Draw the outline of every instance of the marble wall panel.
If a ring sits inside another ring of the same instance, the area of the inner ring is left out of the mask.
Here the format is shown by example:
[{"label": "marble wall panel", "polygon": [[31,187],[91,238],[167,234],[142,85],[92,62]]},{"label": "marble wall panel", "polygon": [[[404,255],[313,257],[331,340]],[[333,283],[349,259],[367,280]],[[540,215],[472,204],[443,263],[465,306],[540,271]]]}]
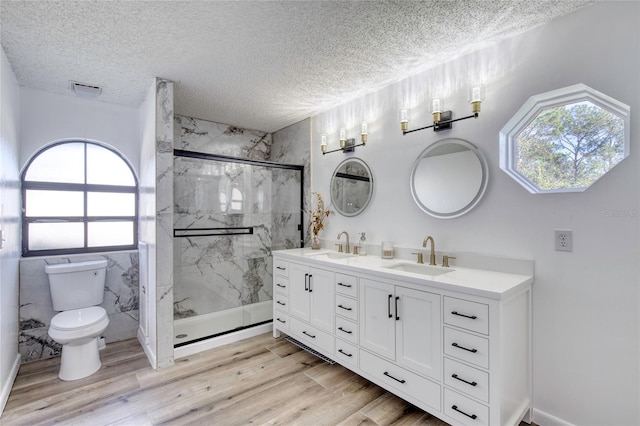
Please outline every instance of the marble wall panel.
[{"label": "marble wall panel", "polygon": [[60,355],[61,346],[50,338],[47,333],[51,320],[56,313],[53,309],[47,274],[44,269],[46,265],[100,259],[104,259],[108,261],[105,283],[104,301],[101,305],[107,312],[110,322],[103,335],[107,343],[136,337],[138,325],[139,281],[139,264],[137,251],[128,251],[124,252],[114,252],[96,255],[82,255],[33,258],[25,258],[20,261],[20,315],[19,350],[23,362],[27,362]]}]

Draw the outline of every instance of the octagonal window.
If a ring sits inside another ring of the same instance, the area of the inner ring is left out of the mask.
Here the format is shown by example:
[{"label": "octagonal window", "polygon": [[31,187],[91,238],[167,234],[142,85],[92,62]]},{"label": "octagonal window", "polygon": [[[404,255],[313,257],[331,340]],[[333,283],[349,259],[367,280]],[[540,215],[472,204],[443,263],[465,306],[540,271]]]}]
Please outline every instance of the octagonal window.
[{"label": "octagonal window", "polygon": [[580,84],[562,89],[533,96],[503,128],[500,135],[501,146],[500,167],[531,193],[568,192],[583,191],[629,155],[629,107],[584,85]]}]

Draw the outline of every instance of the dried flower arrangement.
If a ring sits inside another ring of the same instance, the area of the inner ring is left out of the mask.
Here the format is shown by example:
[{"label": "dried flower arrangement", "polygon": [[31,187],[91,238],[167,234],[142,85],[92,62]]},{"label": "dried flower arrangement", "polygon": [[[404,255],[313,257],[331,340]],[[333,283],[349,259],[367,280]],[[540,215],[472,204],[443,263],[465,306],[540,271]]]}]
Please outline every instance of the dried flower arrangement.
[{"label": "dried flower arrangement", "polygon": [[[308,211],[310,218],[309,223],[309,227],[315,239],[317,239],[317,236],[320,230],[324,229],[324,221],[329,215],[333,213],[329,208],[325,209],[324,204],[324,200],[321,194],[316,192],[312,192],[312,200],[310,204],[312,207]],[[314,240],[314,245],[316,243]],[[315,207],[313,206],[315,203]]]}]

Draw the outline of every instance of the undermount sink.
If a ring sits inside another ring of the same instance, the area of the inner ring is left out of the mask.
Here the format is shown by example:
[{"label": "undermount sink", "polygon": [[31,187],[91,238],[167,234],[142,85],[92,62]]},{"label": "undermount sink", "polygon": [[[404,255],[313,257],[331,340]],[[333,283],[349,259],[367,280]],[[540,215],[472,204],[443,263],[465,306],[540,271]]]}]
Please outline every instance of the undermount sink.
[{"label": "undermount sink", "polygon": [[454,271],[454,269],[411,263],[398,263],[388,266],[384,266],[384,268],[399,271],[431,276],[436,276],[448,273]]},{"label": "undermount sink", "polygon": [[356,255],[340,252],[328,251],[324,251],[322,252],[311,252],[306,254],[306,256],[318,258],[337,259],[341,259],[353,257]]}]

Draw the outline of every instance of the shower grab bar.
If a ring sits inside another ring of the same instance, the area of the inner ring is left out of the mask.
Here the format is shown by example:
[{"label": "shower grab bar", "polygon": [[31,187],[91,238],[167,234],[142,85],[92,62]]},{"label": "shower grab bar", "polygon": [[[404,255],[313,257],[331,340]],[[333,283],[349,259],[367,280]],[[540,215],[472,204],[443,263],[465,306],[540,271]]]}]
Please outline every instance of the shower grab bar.
[{"label": "shower grab bar", "polygon": [[254,233],[254,227],[226,227],[222,228],[174,228],[173,233],[175,237],[191,237],[214,236],[246,235],[250,235]]}]

